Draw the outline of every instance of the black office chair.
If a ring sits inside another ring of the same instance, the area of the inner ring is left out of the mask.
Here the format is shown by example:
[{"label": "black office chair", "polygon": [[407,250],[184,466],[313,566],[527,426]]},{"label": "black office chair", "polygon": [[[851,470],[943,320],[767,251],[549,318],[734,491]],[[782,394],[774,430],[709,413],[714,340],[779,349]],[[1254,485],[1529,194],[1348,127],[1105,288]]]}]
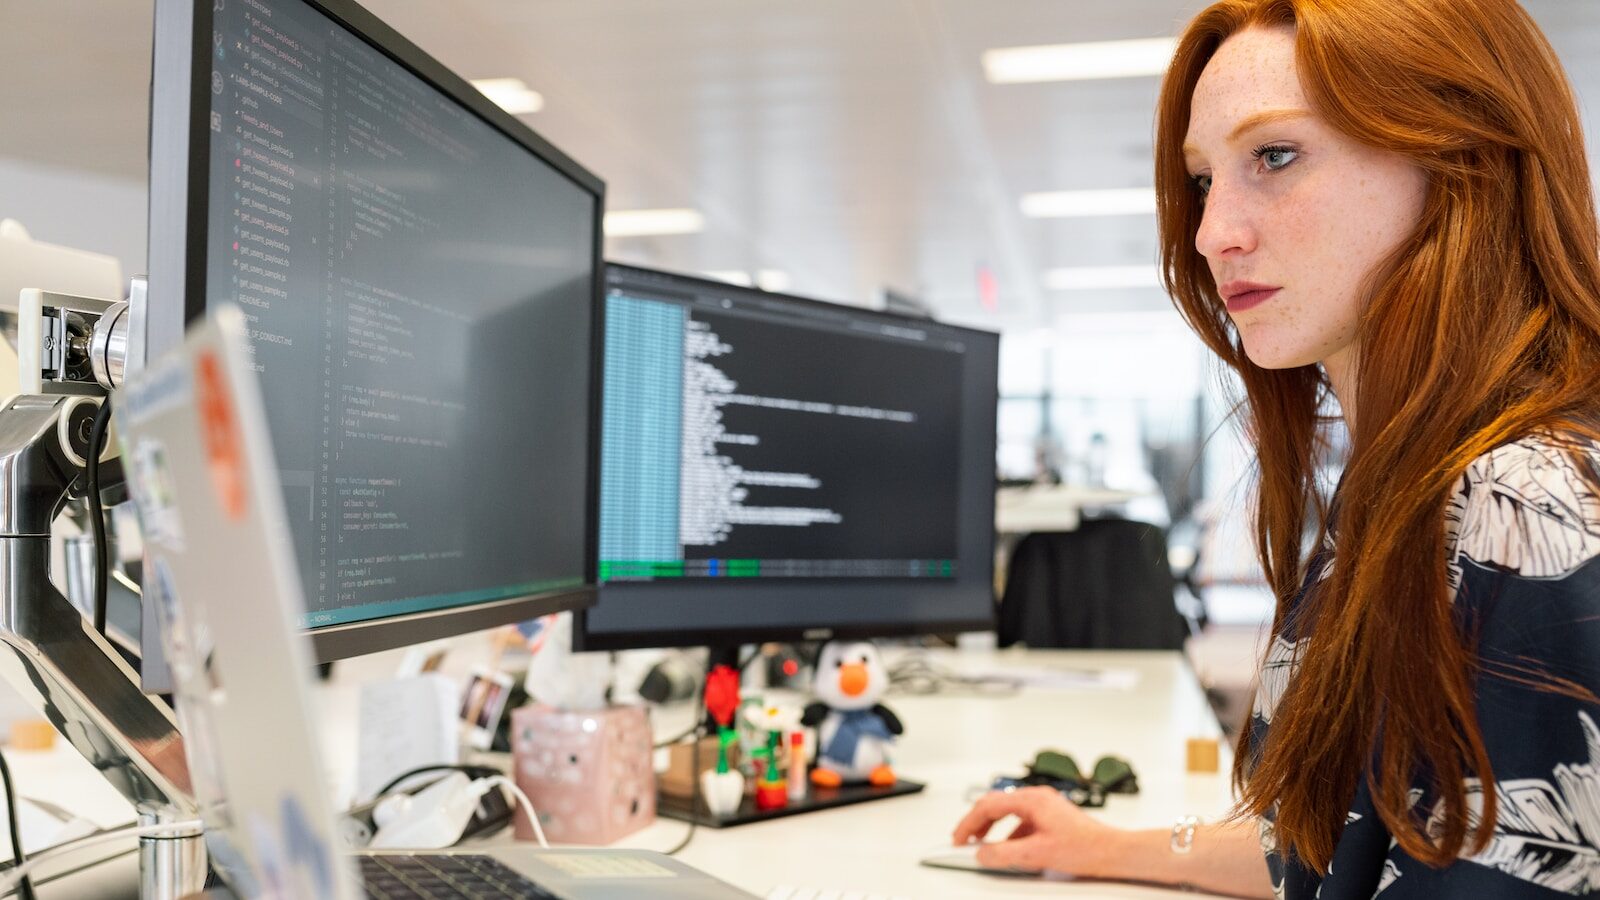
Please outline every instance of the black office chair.
[{"label": "black office chair", "polygon": [[1117,518],[1085,519],[1075,531],[1030,534],[1020,542],[1011,558],[1006,585],[998,613],[998,640],[1001,647],[1022,643],[1034,648],[1121,649],[1181,649],[1190,629],[1174,603],[1175,581],[1169,564],[1164,530],[1154,525]]}]

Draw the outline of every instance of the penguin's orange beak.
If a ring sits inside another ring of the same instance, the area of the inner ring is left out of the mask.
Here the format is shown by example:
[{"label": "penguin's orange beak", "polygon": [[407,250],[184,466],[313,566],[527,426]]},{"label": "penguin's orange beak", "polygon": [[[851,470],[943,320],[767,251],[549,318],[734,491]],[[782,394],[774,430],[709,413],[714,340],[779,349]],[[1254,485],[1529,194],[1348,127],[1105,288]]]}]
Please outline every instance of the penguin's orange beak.
[{"label": "penguin's orange beak", "polygon": [[866,689],[868,684],[868,673],[865,665],[860,663],[843,664],[839,669],[839,678],[840,690],[847,696],[853,697],[861,695]]}]

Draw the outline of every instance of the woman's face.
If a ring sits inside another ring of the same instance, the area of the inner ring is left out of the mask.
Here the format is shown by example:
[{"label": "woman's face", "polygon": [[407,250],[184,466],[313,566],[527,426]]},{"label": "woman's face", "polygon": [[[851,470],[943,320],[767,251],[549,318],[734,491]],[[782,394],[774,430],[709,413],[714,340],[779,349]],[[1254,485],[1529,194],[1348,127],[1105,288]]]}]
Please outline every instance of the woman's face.
[{"label": "woman's face", "polygon": [[1268,369],[1350,362],[1371,272],[1416,228],[1423,207],[1426,174],[1402,156],[1362,145],[1334,130],[1310,109],[1297,75],[1292,28],[1248,28],[1225,41],[1205,69],[1194,90],[1184,152],[1188,170],[1205,199],[1203,218],[1194,241],[1205,258],[1251,361]]}]

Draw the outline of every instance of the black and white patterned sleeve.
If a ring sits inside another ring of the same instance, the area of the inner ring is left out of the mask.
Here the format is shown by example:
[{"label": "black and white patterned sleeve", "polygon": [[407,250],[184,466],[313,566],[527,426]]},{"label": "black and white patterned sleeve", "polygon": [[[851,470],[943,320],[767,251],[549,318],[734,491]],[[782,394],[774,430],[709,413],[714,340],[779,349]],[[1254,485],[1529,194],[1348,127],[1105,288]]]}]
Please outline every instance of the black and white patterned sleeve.
[{"label": "black and white patterned sleeve", "polygon": [[[1477,711],[1494,772],[1498,815],[1488,847],[1444,869],[1430,869],[1392,846],[1375,897],[1384,900],[1419,898],[1508,898],[1600,895],[1600,704],[1528,683],[1563,684],[1600,696],[1600,501],[1592,477],[1600,474],[1600,446],[1544,437],[1504,445],[1474,462],[1451,502],[1446,519],[1449,574],[1466,633],[1476,638],[1480,662]],[[1428,797],[1417,794],[1418,816],[1433,823],[1436,811]],[[1482,810],[1482,784],[1468,779],[1471,808]]]}]

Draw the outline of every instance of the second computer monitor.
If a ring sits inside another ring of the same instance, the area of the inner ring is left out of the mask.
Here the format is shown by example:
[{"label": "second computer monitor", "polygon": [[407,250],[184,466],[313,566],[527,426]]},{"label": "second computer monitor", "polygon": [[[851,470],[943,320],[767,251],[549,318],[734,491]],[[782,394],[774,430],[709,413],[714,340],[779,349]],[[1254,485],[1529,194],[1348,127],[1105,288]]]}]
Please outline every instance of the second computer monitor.
[{"label": "second computer monitor", "polygon": [[992,617],[993,506],[997,336],[986,332],[738,287],[714,281],[614,264],[607,266],[601,468],[600,601],[585,614],[579,642],[590,648],[722,644],[737,641],[904,634],[988,627]]}]

